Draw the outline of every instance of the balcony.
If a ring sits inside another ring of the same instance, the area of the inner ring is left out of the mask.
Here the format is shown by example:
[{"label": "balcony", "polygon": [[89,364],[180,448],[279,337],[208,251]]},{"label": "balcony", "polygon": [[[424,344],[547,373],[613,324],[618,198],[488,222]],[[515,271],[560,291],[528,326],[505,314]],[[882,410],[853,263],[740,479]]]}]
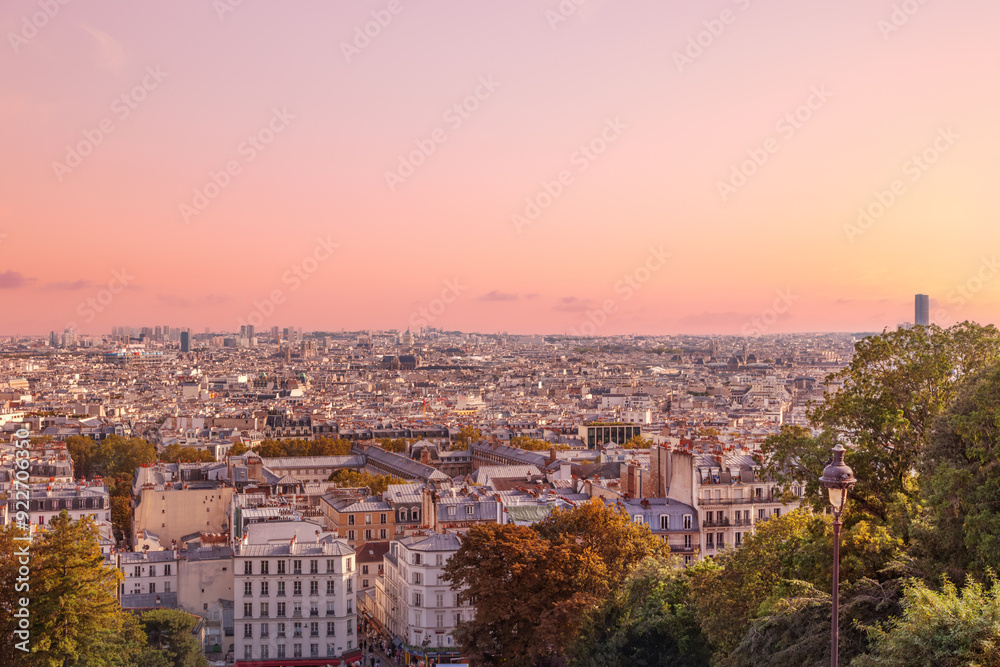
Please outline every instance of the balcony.
[{"label": "balcony", "polygon": [[706,519],[706,520],[702,522],[702,527],[709,528],[727,527],[730,526],[730,520],[727,518],[725,518],[721,521],[715,521]]}]

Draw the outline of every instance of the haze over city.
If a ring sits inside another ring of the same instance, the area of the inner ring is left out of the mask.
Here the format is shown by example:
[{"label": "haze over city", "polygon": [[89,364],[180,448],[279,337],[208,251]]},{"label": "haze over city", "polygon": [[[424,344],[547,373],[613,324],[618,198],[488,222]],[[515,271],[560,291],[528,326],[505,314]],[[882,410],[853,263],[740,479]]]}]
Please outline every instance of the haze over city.
[{"label": "haze over city", "polygon": [[[70,325],[85,335],[165,322],[229,332],[253,318],[260,328],[292,324],[307,330],[406,329],[420,319],[437,328],[520,333],[573,333],[591,321],[595,333],[745,333],[748,323],[772,307],[779,314],[767,332],[883,330],[912,319],[912,294],[930,294],[932,322],[996,321],[996,201],[987,184],[994,180],[998,144],[995,31],[988,2],[928,3],[849,0],[837,3],[739,0],[698,3],[515,0],[503,3],[385,2],[328,3],[176,2],[164,5],[57,3],[44,14],[35,1],[8,2],[0,22],[6,41],[0,111],[6,130],[0,140],[0,295],[17,309],[0,334],[61,332]],[[443,299],[431,321],[420,312]]]}]

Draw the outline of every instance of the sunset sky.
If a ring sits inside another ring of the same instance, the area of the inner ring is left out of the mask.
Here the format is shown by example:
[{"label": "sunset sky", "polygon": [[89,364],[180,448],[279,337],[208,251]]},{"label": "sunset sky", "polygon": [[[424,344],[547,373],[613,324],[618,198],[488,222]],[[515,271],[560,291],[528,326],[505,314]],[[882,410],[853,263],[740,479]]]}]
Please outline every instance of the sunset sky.
[{"label": "sunset sky", "polygon": [[[764,314],[767,332],[880,330],[913,319],[913,294],[930,293],[932,321],[999,321],[1000,281],[997,175],[1000,170],[1000,53],[995,44],[1000,5],[987,0],[707,0],[314,1],[178,0],[162,3],[5,0],[0,15],[4,43],[0,48],[0,334],[44,333],[71,325],[97,335],[119,325],[238,329],[240,322],[327,330],[429,326],[486,332],[565,333],[592,321],[597,334],[739,333]],[[859,208],[875,214],[859,224]]]}]

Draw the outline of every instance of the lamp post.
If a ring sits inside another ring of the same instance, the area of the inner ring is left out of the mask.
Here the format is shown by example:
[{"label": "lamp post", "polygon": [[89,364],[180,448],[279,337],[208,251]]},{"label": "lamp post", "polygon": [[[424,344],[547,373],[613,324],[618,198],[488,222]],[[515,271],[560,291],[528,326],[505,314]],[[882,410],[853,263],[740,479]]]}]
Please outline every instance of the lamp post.
[{"label": "lamp post", "polygon": [[819,480],[827,489],[834,516],[833,527],[833,574],[832,597],[831,654],[831,667],[839,667],[839,562],[841,519],[847,496],[857,481],[851,468],[844,463],[844,455],[846,450],[840,443],[834,447],[832,462],[826,466]]}]

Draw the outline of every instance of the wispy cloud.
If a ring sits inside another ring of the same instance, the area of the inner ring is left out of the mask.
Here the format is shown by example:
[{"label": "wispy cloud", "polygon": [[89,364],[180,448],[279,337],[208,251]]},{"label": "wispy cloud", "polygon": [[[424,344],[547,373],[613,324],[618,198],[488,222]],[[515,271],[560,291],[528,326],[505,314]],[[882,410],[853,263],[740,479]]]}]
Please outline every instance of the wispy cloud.
[{"label": "wispy cloud", "polygon": [[9,270],[4,272],[0,273],[0,289],[15,289],[23,287],[35,281],[35,278],[27,278],[18,272]]},{"label": "wispy cloud", "polygon": [[581,312],[591,307],[592,301],[591,299],[581,299],[574,296],[561,298],[553,308],[555,310],[565,312]]},{"label": "wispy cloud", "polygon": [[103,31],[84,24],[83,29],[97,42],[98,48],[98,64],[102,67],[109,70],[117,75],[125,68],[128,60],[123,47],[120,42]]},{"label": "wispy cloud", "polygon": [[519,294],[506,293],[494,290],[477,298],[477,300],[482,301],[498,302],[501,301],[514,301],[520,298]]},{"label": "wispy cloud", "polygon": [[73,281],[66,281],[51,283],[44,285],[43,289],[47,291],[73,291],[88,288],[94,285],[92,282],[84,279]]}]

